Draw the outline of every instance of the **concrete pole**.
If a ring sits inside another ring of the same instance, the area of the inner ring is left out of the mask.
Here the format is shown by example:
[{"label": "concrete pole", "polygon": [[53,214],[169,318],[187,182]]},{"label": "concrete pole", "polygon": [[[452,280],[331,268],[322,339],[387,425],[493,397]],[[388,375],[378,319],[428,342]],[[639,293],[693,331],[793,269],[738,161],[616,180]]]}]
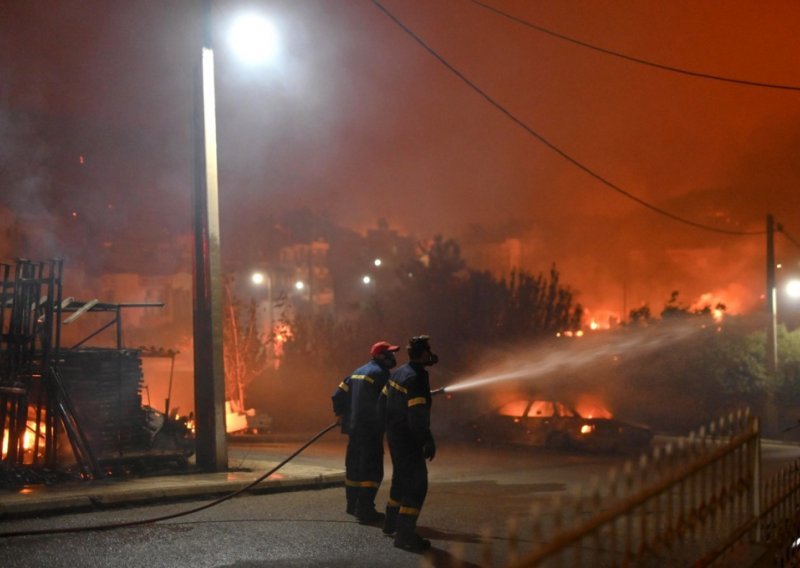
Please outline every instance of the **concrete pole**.
[{"label": "concrete pole", "polygon": [[767,368],[770,374],[774,377],[777,371],[778,365],[777,336],[776,275],[776,268],[774,244],[774,236],[775,226],[774,217],[768,213],[766,223],[767,244],[766,259],[766,293],[768,317],[767,340]]},{"label": "concrete pole", "polygon": [[215,104],[213,51],[211,45],[210,20],[210,1],[203,2],[202,24],[203,28],[203,43],[200,72],[197,78],[195,109],[195,141],[196,173],[194,199],[194,316],[193,320],[196,441],[196,457],[198,466],[207,472],[227,471],[227,454],[224,399],[225,395],[222,331],[222,286],[221,277]]},{"label": "concrete pole", "polygon": [[767,311],[768,310],[766,364],[769,377],[766,390],[766,402],[764,426],[765,432],[769,435],[774,435],[778,429],[778,417],[775,393],[777,382],[778,359],[777,338],[776,276],[775,272],[776,268],[774,245],[774,239],[775,223],[772,215],[768,213],[766,223],[767,245],[766,260],[767,264],[766,287]]}]

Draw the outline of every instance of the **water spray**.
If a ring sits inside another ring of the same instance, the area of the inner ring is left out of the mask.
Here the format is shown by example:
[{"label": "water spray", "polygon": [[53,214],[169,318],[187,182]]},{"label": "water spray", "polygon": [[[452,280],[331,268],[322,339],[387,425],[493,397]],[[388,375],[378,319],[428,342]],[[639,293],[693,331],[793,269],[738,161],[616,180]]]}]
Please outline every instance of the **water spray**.
[{"label": "water spray", "polygon": [[633,353],[638,356],[646,355],[687,338],[703,329],[697,326],[675,324],[646,329],[639,333],[617,336],[599,346],[587,346],[584,339],[577,339],[569,348],[545,353],[541,351],[534,353],[528,351],[509,355],[504,363],[492,370],[475,374],[460,381],[437,390],[435,393],[446,392],[450,393],[508,381],[523,380],[528,381],[550,376],[558,372],[573,371],[596,364],[604,359]]}]

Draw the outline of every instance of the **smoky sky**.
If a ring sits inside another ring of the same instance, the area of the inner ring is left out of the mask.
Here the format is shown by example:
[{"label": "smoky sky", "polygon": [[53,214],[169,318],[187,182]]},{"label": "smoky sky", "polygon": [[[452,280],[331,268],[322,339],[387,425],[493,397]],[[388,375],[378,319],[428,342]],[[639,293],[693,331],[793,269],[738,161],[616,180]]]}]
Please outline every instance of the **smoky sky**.
[{"label": "smoky sky", "polygon": [[[255,242],[266,218],[297,206],[309,207],[348,227],[363,231],[385,217],[394,228],[425,238],[437,233],[467,241],[481,234],[487,241],[521,240],[523,267],[538,273],[557,262],[563,281],[591,311],[621,312],[647,302],[658,309],[675,289],[690,305],[706,294],[741,310],[759,307],[764,286],[764,236],[728,236],[685,226],[659,215],[609,189],[536,140],[459,79],[368,0],[214,2],[223,262]],[[637,197],[689,220],[730,230],[763,231],[768,212],[790,232],[800,236],[797,186],[800,175],[800,93],[706,81],[638,65],[535,32],[466,0],[386,0],[381,3],[449,63],[513,115],[575,159]],[[17,211],[42,210],[59,219],[78,211],[86,233],[119,239],[166,240],[191,230],[193,80],[199,53],[197,5],[187,0],[158,1],[5,1],[0,16],[0,149],[3,202]],[[790,83],[798,77],[800,7],[794,3],[594,2],[496,1],[488,3],[518,17],[583,41],[675,67],[764,82]],[[224,47],[225,26],[237,9],[260,9],[280,29],[280,56],[268,68],[244,68]],[[797,269],[798,250],[778,235],[778,260]]]}]

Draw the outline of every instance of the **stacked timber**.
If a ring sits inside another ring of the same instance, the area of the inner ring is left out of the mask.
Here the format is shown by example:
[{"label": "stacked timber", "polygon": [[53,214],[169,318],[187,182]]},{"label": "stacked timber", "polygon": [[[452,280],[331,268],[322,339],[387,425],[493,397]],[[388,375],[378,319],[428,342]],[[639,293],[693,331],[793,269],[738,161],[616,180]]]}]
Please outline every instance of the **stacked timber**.
[{"label": "stacked timber", "polygon": [[141,402],[141,391],[143,379],[139,350],[125,349],[121,350],[96,348],[62,350],[58,367],[66,393],[70,400],[77,423],[88,442],[93,455],[98,459],[123,455],[127,452],[137,452],[147,448],[149,444],[149,434],[145,427],[145,417]]}]

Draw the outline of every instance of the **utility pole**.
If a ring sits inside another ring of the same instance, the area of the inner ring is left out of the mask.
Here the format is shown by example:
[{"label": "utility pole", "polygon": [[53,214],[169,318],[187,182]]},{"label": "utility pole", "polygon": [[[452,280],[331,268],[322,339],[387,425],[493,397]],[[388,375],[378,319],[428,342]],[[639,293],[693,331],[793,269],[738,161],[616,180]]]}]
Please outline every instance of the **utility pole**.
[{"label": "utility pole", "polygon": [[767,368],[770,374],[774,377],[777,372],[778,366],[777,334],[776,277],[776,268],[774,242],[775,223],[772,215],[768,213],[766,221],[767,249],[766,254],[766,294],[768,317],[767,340]]},{"label": "utility pole", "polygon": [[772,215],[768,214],[766,220],[767,249],[766,254],[766,295],[768,316],[767,325],[767,339],[766,362],[769,377],[766,392],[766,402],[764,426],[765,432],[772,433],[776,432],[778,428],[777,408],[775,401],[775,388],[777,381],[778,358],[777,341],[776,268],[774,243],[775,221]]},{"label": "utility pole", "polygon": [[224,399],[225,395],[222,328],[222,292],[220,250],[214,71],[211,31],[210,0],[205,0],[202,5],[202,54],[195,90],[195,154],[196,166],[194,200],[194,284],[193,295],[194,385],[196,420],[196,462],[203,470],[213,472],[227,470],[227,452]]}]

